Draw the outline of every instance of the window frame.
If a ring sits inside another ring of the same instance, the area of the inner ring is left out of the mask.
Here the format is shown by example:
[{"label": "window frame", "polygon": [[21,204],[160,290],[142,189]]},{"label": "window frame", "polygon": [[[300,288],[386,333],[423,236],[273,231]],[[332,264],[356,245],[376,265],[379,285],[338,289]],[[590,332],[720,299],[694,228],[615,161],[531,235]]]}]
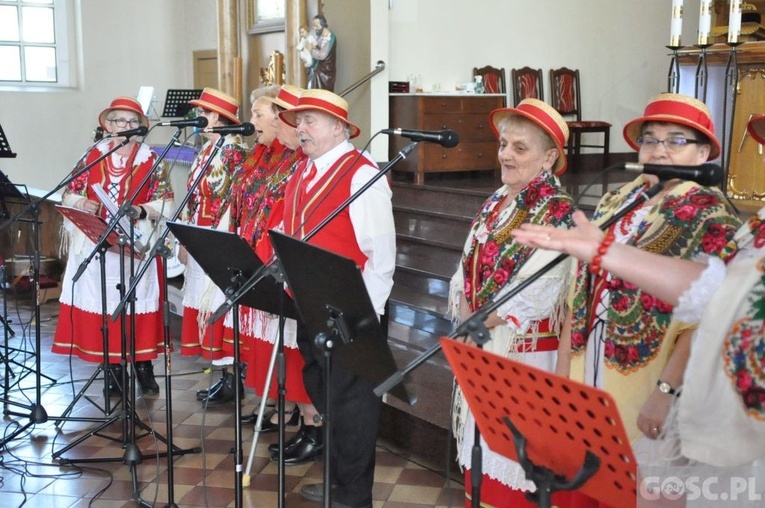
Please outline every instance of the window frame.
[{"label": "window frame", "polygon": [[[54,11],[54,42],[50,44],[41,44],[40,47],[54,47],[56,55],[56,82],[30,81],[24,81],[23,56],[25,43],[21,42],[0,42],[1,46],[14,46],[20,48],[20,56],[22,68],[22,81],[0,81],[0,91],[43,92],[76,88],[78,83],[76,43],[78,39],[79,28],[78,22],[80,10],[80,0],[52,0],[52,7]],[[0,5],[7,5],[16,6],[20,9],[25,5],[19,0],[0,0]],[[29,43],[30,46],[36,46],[36,43]]]}]

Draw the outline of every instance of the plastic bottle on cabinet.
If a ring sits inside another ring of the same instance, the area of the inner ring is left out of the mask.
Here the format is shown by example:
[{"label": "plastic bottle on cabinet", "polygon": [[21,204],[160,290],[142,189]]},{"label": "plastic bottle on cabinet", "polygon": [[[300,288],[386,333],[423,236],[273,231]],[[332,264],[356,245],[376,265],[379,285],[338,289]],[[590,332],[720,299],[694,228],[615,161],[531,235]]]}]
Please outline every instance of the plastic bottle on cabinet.
[{"label": "plastic bottle on cabinet", "polygon": [[485,88],[483,83],[482,76],[479,75],[474,77],[475,82],[474,87],[474,93],[477,94],[481,94],[485,93]]}]

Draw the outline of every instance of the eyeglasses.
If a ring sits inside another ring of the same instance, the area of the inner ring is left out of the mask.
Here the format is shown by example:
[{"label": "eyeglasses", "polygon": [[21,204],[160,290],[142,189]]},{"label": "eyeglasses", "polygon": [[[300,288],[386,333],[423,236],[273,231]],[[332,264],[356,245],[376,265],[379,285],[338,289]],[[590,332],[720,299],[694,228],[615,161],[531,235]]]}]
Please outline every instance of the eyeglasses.
[{"label": "eyeglasses", "polygon": [[659,144],[663,144],[665,148],[668,152],[679,152],[688,144],[698,144],[700,140],[689,139],[682,137],[669,137],[663,140],[656,139],[650,136],[642,136],[637,139],[637,144],[640,145],[641,149],[647,151],[652,151],[656,149]]},{"label": "eyeglasses", "polygon": [[120,128],[123,128],[127,126],[136,127],[140,125],[140,119],[135,119],[129,120],[122,118],[115,119],[109,119],[108,121]]}]

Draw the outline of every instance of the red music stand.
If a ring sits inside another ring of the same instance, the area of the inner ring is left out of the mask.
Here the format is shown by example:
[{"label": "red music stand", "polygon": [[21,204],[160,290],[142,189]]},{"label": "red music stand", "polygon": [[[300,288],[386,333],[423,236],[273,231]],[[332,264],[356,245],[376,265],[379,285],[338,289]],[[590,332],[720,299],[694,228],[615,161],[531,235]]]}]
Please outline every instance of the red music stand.
[{"label": "red music stand", "polygon": [[537,484],[534,500],[541,506],[549,506],[549,495],[582,474],[583,460],[590,465],[600,462],[594,473],[580,488],[582,492],[611,506],[632,507],[636,505],[637,464],[614,400],[606,392],[485,351],[450,338],[441,338],[441,345],[474,417],[479,430],[490,449],[523,465],[527,478]]},{"label": "red music stand", "polygon": [[[62,215],[68,219],[84,233],[91,242],[98,244],[102,235],[109,225],[102,217],[74,208],[61,205],[55,205],[55,207]],[[106,238],[106,243],[110,246],[105,249],[119,254],[121,247],[119,240],[119,236],[113,229]],[[127,256],[132,256],[138,259],[142,258],[143,254],[137,250],[128,242],[125,246]]]}]

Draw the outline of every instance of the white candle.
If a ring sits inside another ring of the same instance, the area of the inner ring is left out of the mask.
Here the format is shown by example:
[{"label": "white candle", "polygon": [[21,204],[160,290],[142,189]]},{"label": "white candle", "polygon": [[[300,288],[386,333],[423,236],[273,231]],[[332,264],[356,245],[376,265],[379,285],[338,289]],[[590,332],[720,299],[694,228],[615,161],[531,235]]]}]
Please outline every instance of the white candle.
[{"label": "white candle", "polygon": [[673,0],[672,4],[671,23],[670,47],[676,48],[681,46],[682,23],[683,5],[683,0]]},{"label": "white candle", "polygon": [[731,0],[730,4],[728,32],[728,42],[733,44],[738,43],[741,29],[742,0]]},{"label": "white candle", "polygon": [[711,29],[711,8],[712,0],[701,0],[700,5],[699,25],[698,34],[698,40],[697,44],[700,46],[705,46],[709,44],[709,37]]}]

